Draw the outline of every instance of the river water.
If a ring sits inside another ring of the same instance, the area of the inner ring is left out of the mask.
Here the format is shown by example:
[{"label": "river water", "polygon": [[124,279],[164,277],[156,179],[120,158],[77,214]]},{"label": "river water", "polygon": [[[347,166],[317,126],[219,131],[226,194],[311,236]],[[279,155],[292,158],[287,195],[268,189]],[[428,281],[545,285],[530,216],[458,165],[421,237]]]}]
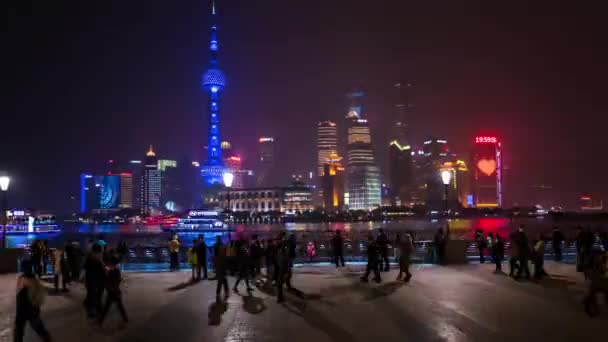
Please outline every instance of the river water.
[{"label": "river water", "polygon": [[[430,240],[439,227],[445,226],[445,221],[418,219],[409,219],[401,221],[374,222],[322,223],[294,223],[233,225],[230,233],[204,233],[208,243],[212,243],[218,234],[225,240],[257,235],[262,239],[274,238],[281,231],[294,232],[299,243],[313,242],[320,245],[327,244],[335,230],[342,230],[346,239],[354,242],[365,240],[369,234],[374,234],[379,228],[383,228],[392,240],[398,232],[413,232],[418,240]],[[9,247],[24,247],[36,239],[47,239],[52,248],[71,240],[79,241],[84,247],[89,239],[103,238],[109,245],[115,245],[124,240],[130,247],[144,246],[149,247],[165,246],[170,233],[163,232],[159,226],[109,225],[97,225],[82,224],[78,225],[64,225],[62,232],[53,234],[8,236],[7,240]],[[512,230],[520,224],[524,224],[531,237],[539,232],[549,234],[553,225],[558,225],[569,238],[573,236],[575,226],[582,225],[591,229],[608,230],[608,221],[581,222],[580,220],[557,220],[551,217],[537,218],[520,218],[482,217],[484,218],[457,219],[449,221],[451,236],[457,239],[472,239],[475,230],[481,229],[485,232],[497,233],[506,238]],[[186,233],[178,234],[183,245],[189,245],[199,234]]]}]

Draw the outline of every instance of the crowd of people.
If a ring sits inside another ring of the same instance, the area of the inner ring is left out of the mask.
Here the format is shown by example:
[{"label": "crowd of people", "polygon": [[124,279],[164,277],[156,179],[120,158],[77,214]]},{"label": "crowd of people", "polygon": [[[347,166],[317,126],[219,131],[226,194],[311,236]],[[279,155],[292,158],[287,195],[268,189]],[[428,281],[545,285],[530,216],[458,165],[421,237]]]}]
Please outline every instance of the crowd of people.
[{"label": "crowd of people", "polygon": [[[40,317],[40,309],[45,297],[46,289],[39,281],[45,277],[53,282],[56,293],[69,292],[70,283],[82,282],[86,291],[84,306],[87,317],[94,323],[102,325],[112,305],[116,305],[125,325],[128,318],[122,299],[121,285],[122,279],[120,264],[125,260],[128,249],[126,244],[121,242],[113,249],[100,237],[96,239],[90,239],[84,253],[77,241],[71,241],[52,250],[47,241],[35,240],[30,247],[31,257],[22,263],[22,273],[18,280],[17,311],[15,322],[15,341],[22,341],[25,327],[28,322],[36,333],[45,341],[51,341],[51,337]],[[284,287],[292,290],[292,272],[297,254],[296,235],[280,232],[276,238],[263,240],[254,235],[249,240],[243,236],[226,244],[217,236],[214,245],[208,246],[203,236],[193,240],[187,254],[192,273],[192,281],[208,280],[208,265],[212,265],[216,282],[216,295],[219,300],[230,296],[229,274],[236,275],[236,280],[231,290],[238,294],[242,282],[247,292],[254,291],[256,286],[276,287],[277,302],[284,302]],[[531,242],[524,226],[520,226],[508,238],[510,245],[508,252],[509,275],[516,279],[533,277],[539,280],[547,275],[544,269],[545,245],[550,240],[554,260],[559,261],[563,260],[563,248],[568,242],[564,234],[556,226],[549,238],[539,233]],[[604,233],[594,233],[579,227],[573,240],[576,250],[576,268],[589,282],[589,290],[584,300],[585,310],[590,316],[598,313],[596,297],[599,293],[608,294],[608,280],[606,276],[606,253],[608,249],[608,236]],[[360,281],[368,282],[372,272],[374,281],[378,283],[382,281],[381,273],[390,271],[389,250],[393,248],[393,255],[399,266],[398,281],[410,281],[412,277],[410,266],[415,249],[414,244],[415,237],[410,233],[399,233],[391,240],[383,229],[378,229],[376,236],[369,234],[365,248],[368,263]],[[496,273],[503,273],[502,267],[506,258],[507,244],[503,236],[497,233],[485,233],[477,229],[474,239],[479,252],[479,261],[484,264],[488,257],[494,262]],[[337,230],[331,239],[332,261],[338,269],[345,266],[344,250],[346,243],[342,232]],[[449,229],[439,229],[433,239],[433,255],[436,263],[441,264],[445,262],[445,249],[449,239]],[[180,245],[179,237],[175,234],[167,243],[171,270],[178,270]],[[310,251],[310,243],[305,247],[309,258],[316,253]],[[534,266],[534,273],[530,272],[529,263]]]}]

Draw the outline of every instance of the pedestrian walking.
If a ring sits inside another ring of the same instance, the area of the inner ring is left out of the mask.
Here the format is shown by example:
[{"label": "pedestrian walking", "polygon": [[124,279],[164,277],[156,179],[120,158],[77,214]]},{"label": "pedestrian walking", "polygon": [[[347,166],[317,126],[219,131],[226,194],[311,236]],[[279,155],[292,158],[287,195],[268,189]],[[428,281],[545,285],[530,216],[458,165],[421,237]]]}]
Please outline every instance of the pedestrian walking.
[{"label": "pedestrian walking", "polygon": [[367,265],[365,274],[359,279],[364,282],[368,282],[370,273],[374,271],[374,282],[381,283],[380,268],[380,250],[378,245],[371,234],[368,238],[367,253]]},{"label": "pedestrian walking", "polygon": [[189,248],[187,252],[188,262],[190,264],[192,272],[192,280],[193,282],[199,279],[198,277],[197,279],[197,269],[199,269],[198,263],[199,265],[196,249],[197,244],[198,240],[194,239],[192,242],[192,247]]},{"label": "pedestrian walking", "polygon": [[18,277],[17,284],[16,307],[14,334],[14,342],[22,342],[24,338],[26,324],[29,323],[32,328],[43,340],[48,342],[52,341],[51,336],[40,317],[41,307],[44,302],[46,291],[45,287],[39,281],[32,269],[33,266],[30,261],[24,261],[21,266],[23,273]]},{"label": "pedestrian walking", "polygon": [[307,255],[309,259],[309,262],[312,263],[313,261],[313,259],[316,255],[316,249],[315,245],[313,241],[309,241],[307,245]]},{"label": "pedestrian walking", "polygon": [[377,240],[377,245],[379,249],[381,259],[379,267],[380,267],[380,271],[388,272],[390,268],[389,258],[388,257],[389,241],[388,237],[382,228],[379,228],[379,234]]},{"label": "pedestrian walking", "polygon": [[337,268],[339,268],[341,264],[342,267],[346,266],[345,265],[343,253],[343,248],[344,242],[340,230],[336,230],[335,233],[334,237],[332,239],[332,249],[334,257],[334,261]]},{"label": "pedestrian walking", "polygon": [[515,236],[515,242],[517,245],[519,256],[519,268],[516,277],[518,280],[525,272],[526,279],[530,279],[529,261],[530,259],[530,247],[529,240],[522,224],[518,229],[518,230]]},{"label": "pedestrian walking", "polygon": [[216,280],[217,280],[216,293],[217,300],[219,300],[221,293],[222,287],[224,290],[224,298],[229,298],[229,287],[227,279],[227,270],[226,249],[223,245],[220,237],[218,235],[216,238],[216,242],[214,246],[214,264]]},{"label": "pedestrian walking", "polygon": [[434,258],[436,263],[439,264],[443,264],[444,260],[445,240],[445,238],[444,233],[442,228],[439,228],[434,236],[433,240],[433,244]]},{"label": "pedestrian walking", "polygon": [[265,258],[266,270],[266,274],[267,282],[270,283],[275,280],[275,273],[276,255],[277,251],[276,246],[274,240],[267,240],[265,246],[264,254]]},{"label": "pedestrian walking", "polygon": [[589,286],[588,291],[583,301],[586,313],[592,317],[597,315],[599,311],[597,300],[597,294],[603,293],[606,298],[608,298],[608,278],[606,275],[606,253],[599,249],[594,249],[591,253],[591,265],[586,271],[589,282]]},{"label": "pedestrian walking", "polygon": [[43,240],[41,245],[42,255],[42,275],[45,275],[44,276],[48,275],[48,267],[50,260],[51,255],[51,251],[49,247],[48,240]]},{"label": "pedestrian walking", "polygon": [[106,282],[105,287],[107,294],[105,304],[101,313],[98,319],[98,325],[103,325],[104,320],[113,304],[117,304],[116,305],[123,320],[123,324],[128,323],[128,318],[122,299],[122,292],[120,287],[122,280],[118,256],[113,256],[110,261],[109,265],[106,269]]},{"label": "pedestrian walking", "polygon": [[251,288],[249,280],[250,276],[250,266],[251,262],[250,258],[249,249],[245,240],[242,237],[236,244],[236,255],[238,266],[238,276],[233,288],[233,291],[237,293],[239,292],[238,287],[239,283],[244,279],[246,286],[247,291],[250,292],[254,290]]},{"label": "pedestrian walking", "polygon": [[204,280],[208,279],[207,251],[208,248],[205,241],[204,237],[199,236],[195,249],[196,254],[198,263],[196,268],[197,272],[197,279],[199,280],[203,279]]},{"label": "pedestrian walking", "polygon": [[63,248],[59,247],[55,250],[54,257],[54,282],[55,292],[58,294],[60,282],[61,284],[61,292],[69,292],[66,286],[69,276],[69,269],[65,253]]},{"label": "pedestrian walking", "polygon": [[533,247],[534,253],[533,255],[535,268],[534,269],[534,277],[539,280],[547,274],[544,269],[545,240],[543,233],[538,233],[537,238],[535,242]]},{"label": "pedestrian walking", "polygon": [[253,235],[251,244],[250,245],[251,267],[252,278],[255,280],[261,273],[261,260],[264,253],[261,243],[259,240],[257,235]]},{"label": "pedestrian walking", "polygon": [[43,254],[44,254],[42,242],[39,240],[34,240],[34,241],[31,246],[31,261],[33,265],[33,269],[34,273],[38,275],[39,278],[41,278],[43,273],[43,269],[42,265],[43,261]]},{"label": "pedestrian walking", "polygon": [[565,238],[559,227],[555,226],[552,231],[552,248],[554,256],[554,260],[558,261],[562,261],[562,245],[565,240]]},{"label": "pedestrian walking", "polygon": [[504,259],[504,248],[505,248],[503,239],[502,238],[497,232],[495,237],[494,242],[492,246],[492,255],[496,266],[495,273],[502,273],[502,262]]},{"label": "pedestrian walking", "polygon": [[105,271],[102,259],[102,247],[95,243],[92,247],[91,251],[87,256],[84,262],[86,298],[84,304],[89,318],[95,318],[100,314],[102,309],[101,302],[104,289],[105,275]]},{"label": "pedestrian walking", "polygon": [[481,263],[485,263],[484,251],[487,247],[487,241],[484,237],[484,233],[481,229],[477,229],[475,235],[475,240],[479,253],[479,262]]},{"label": "pedestrian walking", "polygon": [[65,255],[67,260],[69,272],[69,277],[68,277],[70,281],[78,281],[80,276],[81,268],[83,260],[83,253],[78,242],[76,241],[72,241],[66,245],[65,250]]},{"label": "pedestrian walking", "polygon": [[512,232],[510,235],[510,251],[509,266],[510,264],[509,276],[515,276],[519,271],[519,250],[518,245],[516,241],[516,232]]},{"label": "pedestrian walking", "polygon": [[284,302],[284,284],[286,284],[288,288],[291,288],[290,280],[291,274],[289,248],[287,241],[284,239],[278,243],[276,259],[277,259],[276,266],[277,303]]},{"label": "pedestrian walking", "polygon": [[396,280],[401,280],[403,274],[405,274],[405,278],[403,278],[403,281],[407,282],[411,280],[412,275],[410,272],[411,257],[414,251],[414,247],[411,236],[407,232],[403,238],[397,239],[398,243],[397,246],[399,250],[399,263],[400,269]]},{"label": "pedestrian walking", "polygon": [[174,235],[173,238],[168,241],[168,248],[170,256],[170,268],[173,272],[179,269],[179,250],[180,244],[177,235]]}]

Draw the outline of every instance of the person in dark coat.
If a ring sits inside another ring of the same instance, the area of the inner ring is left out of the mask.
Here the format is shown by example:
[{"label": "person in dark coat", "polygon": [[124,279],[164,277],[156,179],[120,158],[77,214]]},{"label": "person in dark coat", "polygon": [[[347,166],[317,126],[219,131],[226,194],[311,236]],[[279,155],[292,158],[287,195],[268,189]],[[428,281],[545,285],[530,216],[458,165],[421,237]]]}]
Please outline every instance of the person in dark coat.
[{"label": "person in dark coat", "polygon": [[124,323],[128,322],[127,314],[122,301],[122,293],[120,287],[122,280],[121,272],[119,266],[119,256],[113,256],[109,261],[110,266],[106,270],[105,285],[106,293],[107,291],[106,301],[98,320],[99,325],[102,325],[105,318],[112,304],[116,304]]},{"label": "person in dark coat", "polygon": [[565,240],[565,238],[563,234],[560,229],[556,226],[557,227],[553,227],[552,236],[552,247],[555,261],[561,261],[562,259],[562,244]]},{"label": "person in dark coat", "polygon": [[99,244],[94,244],[91,251],[87,256],[84,263],[86,296],[85,305],[88,317],[93,318],[100,314],[102,309],[101,302],[104,290],[105,276],[105,269],[102,260],[102,248]]},{"label": "person in dark coat", "polygon": [[445,240],[445,238],[444,233],[442,228],[439,228],[434,236],[433,241],[433,245],[435,256],[435,260],[437,264],[442,264],[444,260]]},{"label": "person in dark coat", "polygon": [[379,267],[381,271],[388,272],[390,268],[389,260],[388,255],[389,244],[389,240],[386,234],[383,229],[379,229],[379,234],[377,240],[377,247],[378,247],[381,259],[380,262]]},{"label": "person in dark coat", "polygon": [[[198,241],[196,246],[194,246],[197,257],[197,262],[196,269],[197,279],[199,280],[203,279],[204,280],[208,279],[207,255],[207,246],[203,237],[199,236]],[[201,276],[201,270],[202,272],[202,279]]]},{"label": "person in dark coat", "polygon": [[495,273],[502,273],[502,262],[504,259],[504,253],[505,247],[504,242],[501,236],[497,233],[496,234],[496,239],[495,237],[494,243],[492,247],[492,253],[494,261],[496,266]]},{"label": "person in dark coat", "polygon": [[21,266],[23,274],[19,276],[17,283],[16,310],[15,320],[14,337],[14,342],[22,342],[24,337],[26,324],[29,322],[33,330],[45,341],[50,342],[52,339],[43,322],[40,317],[41,306],[44,296],[43,294],[46,290],[44,286],[40,283],[32,269],[32,264],[28,261],[24,261]]},{"label": "person in dark coat", "polygon": [[480,264],[485,262],[484,253],[485,248],[486,250],[487,245],[487,241],[482,230],[478,229],[475,234],[475,240],[479,253],[479,260]]},{"label": "person in dark coat", "polygon": [[289,276],[290,270],[289,262],[290,264],[289,247],[287,241],[284,239],[278,243],[276,258],[276,269],[277,299],[279,303],[284,301],[283,289],[283,285],[286,281],[286,278]]},{"label": "person in dark coat", "polygon": [[249,249],[247,243],[244,239],[240,239],[235,245],[236,249],[236,254],[238,265],[238,276],[233,288],[233,292],[238,293],[238,285],[244,278],[245,282],[247,291],[250,292],[254,290],[251,288],[249,280],[250,276],[250,261]]},{"label": "person in dark coat", "polygon": [[380,249],[377,243],[371,235],[368,237],[367,256],[367,265],[365,274],[361,277],[361,281],[365,282],[369,282],[369,276],[372,271],[374,272],[374,281],[380,284],[381,280],[380,271],[379,269],[381,261],[380,260]]},{"label": "person in dark coat", "polygon": [[336,230],[334,237],[332,239],[332,248],[334,256],[334,261],[337,268],[339,268],[341,264],[342,267],[346,266],[345,265],[343,254],[343,248],[344,242],[340,230]]},{"label": "person in dark coat", "polygon": [[216,242],[214,246],[214,264],[216,280],[217,280],[216,295],[217,299],[219,300],[222,288],[223,286],[224,292],[224,296],[225,298],[229,297],[229,287],[227,279],[227,268],[226,249],[223,245],[220,237],[218,235],[216,238]]},{"label": "person in dark coat", "polygon": [[266,277],[268,282],[272,282],[272,281],[276,280],[275,273],[276,255],[277,251],[275,241],[273,240],[267,240],[266,243],[264,252],[266,268]]},{"label": "person in dark coat", "polygon": [[41,241],[39,240],[34,240],[31,247],[31,261],[33,265],[33,269],[34,273],[38,275],[39,278],[41,278],[43,273],[42,265],[43,259],[43,246]]},{"label": "person in dark coat", "polygon": [[77,241],[72,241],[66,245],[65,249],[65,253],[67,260],[70,274],[68,278],[72,281],[76,281],[79,279],[83,260],[83,253]]},{"label": "person in dark coat", "polygon": [[521,278],[522,274],[525,273],[526,278],[530,279],[529,261],[531,252],[529,240],[526,233],[525,233],[523,225],[519,227],[519,228],[515,236],[515,242],[517,245],[519,256],[518,258],[519,262],[519,268],[516,277],[517,279]]},{"label": "person in dark coat", "polygon": [[261,260],[264,253],[261,243],[258,239],[258,235],[253,235],[251,244],[250,245],[250,253],[252,265],[251,266],[252,277],[255,279],[261,272]]}]

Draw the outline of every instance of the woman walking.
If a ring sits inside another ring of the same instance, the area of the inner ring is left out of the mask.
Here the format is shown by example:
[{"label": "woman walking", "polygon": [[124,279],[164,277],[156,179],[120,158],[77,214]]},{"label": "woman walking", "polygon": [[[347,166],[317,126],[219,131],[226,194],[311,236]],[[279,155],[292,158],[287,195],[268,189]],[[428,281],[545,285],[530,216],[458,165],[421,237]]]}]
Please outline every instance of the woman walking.
[{"label": "woman walking", "polygon": [[193,282],[198,279],[197,274],[197,269],[199,269],[198,264],[197,249],[196,247],[198,242],[195,238],[192,243],[193,243],[192,247],[188,249],[188,261],[191,266],[192,272],[192,280]]},{"label": "woman walking", "polygon": [[403,274],[407,275],[403,279],[404,282],[409,282],[412,276],[409,269],[411,261],[411,256],[414,251],[414,246],[410,234],[406,233],[402,239],[399,239],[399,243],[398,246],[400,254],[399,259],[400,270],[398,275],[397,280],[401,280]]}]

